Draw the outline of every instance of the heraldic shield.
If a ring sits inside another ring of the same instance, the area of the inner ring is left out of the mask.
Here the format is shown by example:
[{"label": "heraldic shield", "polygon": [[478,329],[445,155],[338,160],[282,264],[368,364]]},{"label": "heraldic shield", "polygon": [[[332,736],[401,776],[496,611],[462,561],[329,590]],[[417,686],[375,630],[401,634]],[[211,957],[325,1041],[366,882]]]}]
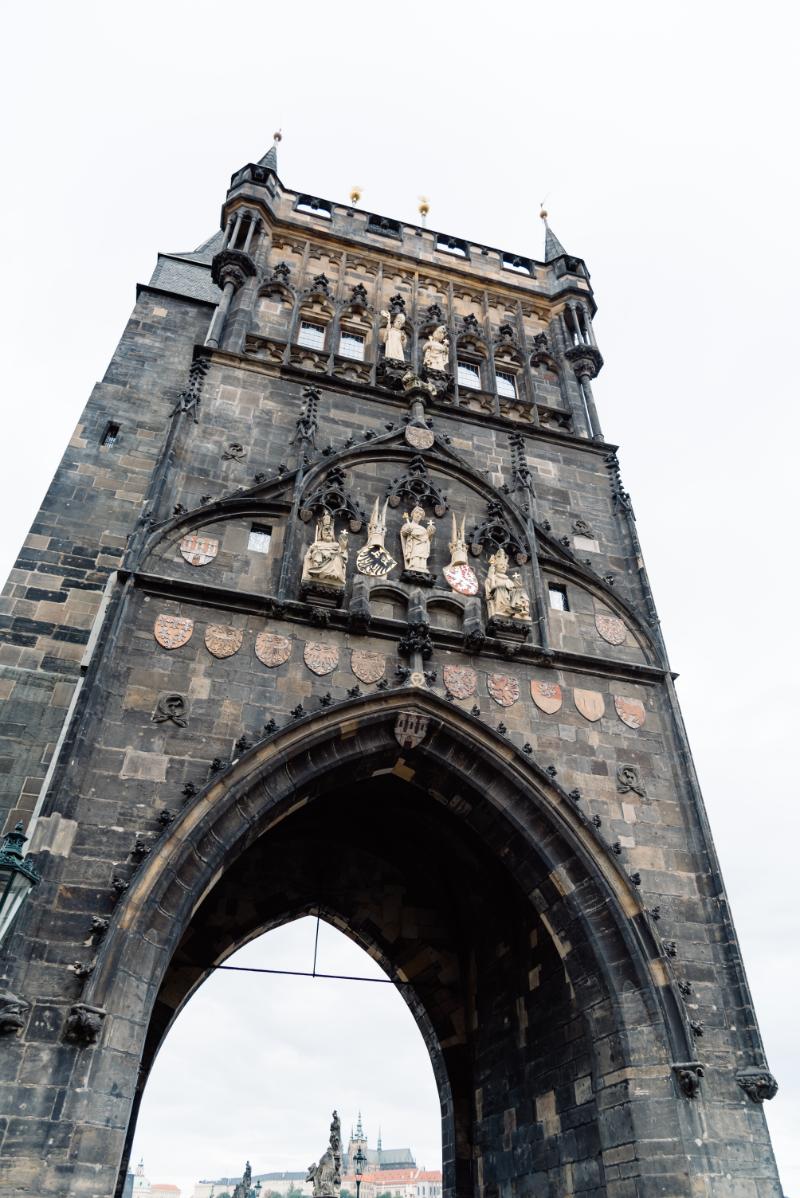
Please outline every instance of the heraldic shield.
[{"label": "heraldic shield", "polygon": [[358,571],[364,575],[372,577],[385,577],[394,569],[397,563],[384,547],[372,544],[360,550],[356,559]]},{"label": "heraldic shield", "polygon": [[256,638],[255,651],[257,658],[266,666],[272,668],[278,667],[286,662],[291,654],[292,644],[290,640],[284,636],[266,631],[262,631]]},{"label": "heraldic shield", "polygon": [[487,688],[490,695],[499,705],[506,707],[513,705],[519,698],[520,694],[519,683],[515,677],[502,674],[490,674],[487,678]]},{"label": "heraldic shield", "polygon": [[378,653],[367,650],[353,650],[351,654],[351,669],[354,676],[367,685],[375,683],[384,675],[386,667],[386,658]]},{"label": "heraldic shield", "polygon": [[429,718],[413,712],[401,712],[397,717],[395,725],[395,737],[401,746],[408,749],[416,747],[421,744],[427,735],[429,727]]},{"label": "heraldic shield", "polygon": [[206,647],[213,656],[222,659],[232,656],[241,648],[243,637],[243,631],[234,627],[212,624],[207,627],[204,639]]},{"label": "heraldic shield", "polygon": [[157,643],[166,649],[174,649],[179,648],[188,643],[192,635],[194,624],[193,619],[162,614],[157,617],[154,628],[154,635]]},{"label": "heraldic shield", "polygon": [[622,644],[626,638],[626,628],[624,622],[618,617],[599,612],[595,614],[595,625],[600,636],[609,643],[613,645]]},{"label": "heraldic shield", "polygon": [[548,714],[554,714],[560,710],[563,700],[562,688],[558,683],[550,681],[543,681],[532,679],[530,683],[531,695],[535,704],[539,709]]},{"label": "heraldic shield", "polygon": [[304,649],[304,662],[311,671],[320,676],[330,673],[338,666],[339,658],[339,651],[336,646],[319,642],[306,642]]},{"label": "heraldic shield", "polygon": [[585,690],[576,688],[573,692],[574,701],[577,709],[588,721],[595,722],[603,716],[605,709],[604,699],[600,692]]},{"label": "heraldic shield", "polygon": [[614,695],[614,703],[617,714],[623,723],[634,730],[642,727],[645,721],[645,709],[641,700]]},{"label": "heraldic shield", "polygon": [[203,566],[209,563],[216,557],[219,547],[219,542],[216,538],[198,536],[197,534],[190,534],[182,539],[180,543],[180,552],[184,559],[192,566]]}]

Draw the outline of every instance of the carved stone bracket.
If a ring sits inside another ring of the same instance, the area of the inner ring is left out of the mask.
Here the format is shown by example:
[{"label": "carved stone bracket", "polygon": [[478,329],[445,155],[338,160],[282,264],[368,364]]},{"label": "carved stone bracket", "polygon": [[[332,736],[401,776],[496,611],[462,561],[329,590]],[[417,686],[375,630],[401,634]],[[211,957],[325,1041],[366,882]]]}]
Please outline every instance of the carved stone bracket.
[{"label": "carved stone bracket", "polygon": [[376,378],[377,383],[393,391],[402,391],[404,385],[403,381],[408,371],[408,365],[403,362],[394,361],[389,359],[381,359],[377,367]]},{"label": "carved stone bracket", "polygon": [[603,458],[611,476],[612,499],[615,512],[621,510],[631,514],[635,518],[629,493],[624,489],[621,478],[620,465],[616,453],[612,452]]},{"label": "carved stone bracket", "polygon": [[225,249],[216,255],[212,262],[212,279],[220,288],[224,288],[228,283],[232,283],[235,289],[240,288],[248,278],[256,275],[256,266],[250,255],[239,250]]},{"label": "carved stone bracket", "polygon": [[418,653],[426,660],[432,656],[433,647],[428,626],[421,623],[409,624],[406,632],[398,643],[398,651],[403,656],[409,658]]},{"label": "carved stone bracket", "polygon": [[592,379],[596,377],[603,364],[602,356],[596,347],[585,345],[579,345],[568,348],[565,355],[572,365],[578,379],[585,377]]},{"label": "carved stone bracket", "polygon": [[194,359],[190,367],[187,386],[179,395],[176,405],[171,413],[171,417],[180,414],[192,414],[194,424],[198,423],[197,416],[197,410],[201,397],[204,380],[210,365],[209,358],[203,357]]},{"label": "carved stone bracket", "polygon": [[2,990],[0,994],[0,1035],[14,1035],[23,1029],[25,1020],[24,1015],[30,1008],[30,1003],[25,999],[7,990]]},{"label": "carved stone bracket", "polygon": [[346,488],[346,476],[344,471],[338,466],[331,469],[325,478],[309,497],[304,500],[299,513],[301,520],[307,523],[314,515],[318,516],[327,511],[332,517],[346,520],[351,532],[356,533],[360,531],[366,519],[365,514]]},{"label": "carved stone bracket", "polygon": [[316,387],[310,386],[303,389],[303,407],[296,423],[296,430],[292,442],[304,441],[313,447],[318,429],[318,407],[320,399],[320,392]]},{"label": "carved stone bracket", "polygon": [[400,477],[392,480],[387,492],[389,505],[395,508],[404,500],[410,505],[418,505],[424,508],[433,507],[434,514],[438,517],[443,517],[448,509],[447,499],[430,479],[424,458],[420,455],[414,455],[406,472]]},{"label": "carved stone bracket", "polygon": [[752,1102],[760,1104],[775,1097],[779,1087],[776,1079],[767,1069],[756,1067],[749,1067],[737,1071],[736,1077],[737,1085],[745,1092]]},{"label": "carved stone bracket", "polygon": [[672,1069],[676,1076],[679,1086],[686,1097],[695,1098],[700,1089],[700,1081],[704,1075],[704,1070],[701,1064],[695,1060],[690,1062],[680,1062],[672,1064]]},{"label": "carved stone bracket", "polygon": [[533,484],[532,475],[527,463],[525,439],[520,432],[511,432],[509,438],[512,467],[511,473],[512,479],[512,485],[514,489],[533,490]]},{"label": "carved stone bracket", "polygon": [[481,523],[473,528],[466,539],[474,556],[480,556],[486,546],[490,553],[502,548],[519,565],[526,564],[529,556],[527,549],[509,527],[503,506],[498,500],[490,500],[487,504],[487,516]]},{"label": "carved stone bracket", "polygon": [[83,1046],[89,1046],[97,1043],[107,1013],[101,1008],[84,1003],[76,1003],[71,1007],[65,1024],[64,1039],[68,1042]]}]

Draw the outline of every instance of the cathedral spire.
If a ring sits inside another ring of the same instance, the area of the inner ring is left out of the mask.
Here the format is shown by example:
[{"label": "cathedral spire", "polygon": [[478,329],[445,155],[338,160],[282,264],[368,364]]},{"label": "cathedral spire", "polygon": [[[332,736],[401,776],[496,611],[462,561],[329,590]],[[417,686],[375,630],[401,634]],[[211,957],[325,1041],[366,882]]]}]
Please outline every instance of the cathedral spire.
[{"label": "cathedral spire", "polygon": [[360,1140],[364,1139],[364,1134],[362,1124],[362,1115],[359,1109],[357,1120],[356,1131],[356,1139]]},{"label": "cathedral spire", "polygon": [[544,223],[546,231],[545,244],[545,262],[548,263],[559,257],[566,256],[566,251],[550,228],[548,222],[548,214],[546,210],[543,206],[540,212],[540,216]]},{"label": "cathedral spire", "polygon": [[273,134],[273,143],[267,152],[259,161],[258,165],[266,167],[272,170],[277,174],[277,145],[282,139],[282,132],[279,130]]}]

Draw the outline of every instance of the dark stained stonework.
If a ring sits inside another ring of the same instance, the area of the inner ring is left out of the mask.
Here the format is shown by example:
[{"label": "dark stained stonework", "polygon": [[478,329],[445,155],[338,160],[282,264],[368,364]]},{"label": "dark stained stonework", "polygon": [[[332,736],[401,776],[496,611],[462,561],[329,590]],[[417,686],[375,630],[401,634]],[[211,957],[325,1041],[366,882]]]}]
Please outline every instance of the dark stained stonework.
[{"label": "dark stained stonework", "polygon": [[[0,975],[1,1185],[14,1198],[110,1198],[121,1193],[140,1101],[158,1046],[191,993],[238,944],[311,910],[338,924],[380,961],[408,1002],[429,1050],[441,1098],[446,1198],[780,1198],[762,1105],[778,1088],[767,1066],[614,445],[603,440],[590,383],[603,365],[591,325],[595,306],[587,269],[548,233],[546,262],[535,262],[285,190],[274,154],[234,174],[219,233],[191,255],[161,255],[151,284],[139,286],[135,308],[103,380],[96,386],[6,586],[0,621],[0,805],[6,830],[22,819],[41,878],[6,941]],[[437,526],[426,571],[368,577],[355,569],[375,503],[388,500],[384,548],[399,563],[402,510],[419,502]],[[532,603],[523,631],[489,622],[482,595],[489,555],[503,545]],[[313,523],[327,511],[347,534],[346,583],[312,591],[300,579]],[[480,389],[458,386],[455,356],[438,386],[421,386],[424,332],[439,323],[480,374]],[[466,522],[479,595],[463,596],[446,584],[450,512]],[[379,337],[381,310],[406,315],[406,363],[384,362]],[[496,370],[513,375],[517,400],[496,393]],[[321,344],[300,345],[301,322],[323,327]],[[568,611],[551,608],[549,587],[567,588]],[[570,535],[594,542],[574,552]],[[361,337],[363,360],[346,352]]]}]

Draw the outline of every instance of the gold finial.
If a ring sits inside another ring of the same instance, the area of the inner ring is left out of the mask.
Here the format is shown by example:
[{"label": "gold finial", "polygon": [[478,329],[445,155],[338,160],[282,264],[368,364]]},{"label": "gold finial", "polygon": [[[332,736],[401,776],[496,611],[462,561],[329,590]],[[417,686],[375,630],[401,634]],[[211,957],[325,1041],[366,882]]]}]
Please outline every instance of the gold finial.
[{"label": "gold finial", "polygon": [[362,193],[361,186],[356,184],[352,186],[350,193],[350,201],[354,206],[358,204],[361,199]]},{"label": "gold finial", "polygon": [[277,145],[282,139],[282,133],[280,129],[273,133],[273,140]]},{"label": "gold finial", "polygon": [[427,216],[430,210],[430,204],[429,199],[425,196],[420,196],[419,198],[418,211],[421,217],[423,226],[425,226]]},{"label": "gold finial", "polygon": [[544,206],[543,201],[540,207],[541,209],[539,214],[541,219],[546,223],[548,217],[548,213]]}]

